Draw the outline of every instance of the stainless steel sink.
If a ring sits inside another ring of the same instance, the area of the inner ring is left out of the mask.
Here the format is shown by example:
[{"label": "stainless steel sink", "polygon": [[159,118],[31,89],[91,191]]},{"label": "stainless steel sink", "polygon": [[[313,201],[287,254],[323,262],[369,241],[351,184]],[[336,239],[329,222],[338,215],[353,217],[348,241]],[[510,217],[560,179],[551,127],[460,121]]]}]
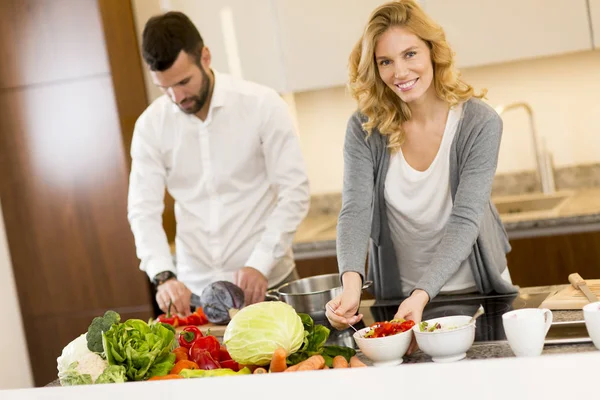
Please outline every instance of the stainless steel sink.
[{"label": "stainless steel sink", "polygon": [[545,195],[541,193],[514,196],[496,197],[492,199],[500,215],[505,219],[509,218],[512,219],[528,216],[550,217],[557,214],[561,207],[574,193],[570,191],[564,191]]}]

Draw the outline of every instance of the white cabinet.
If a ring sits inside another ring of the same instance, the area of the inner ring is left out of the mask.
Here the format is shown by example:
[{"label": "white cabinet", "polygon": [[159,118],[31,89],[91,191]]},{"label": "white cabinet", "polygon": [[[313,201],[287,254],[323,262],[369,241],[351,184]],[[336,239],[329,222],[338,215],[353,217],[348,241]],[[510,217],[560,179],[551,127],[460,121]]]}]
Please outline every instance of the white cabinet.
[{"label": "white cabinet", "polygon": [[600,49],[600,0],[589,0],[590,15],[591,27],[592,28],[594,45],[596,49]]},{"label": "white cabinet", "polygon": [[[213,56],[213,65],[218,70],[240,75],[244,78],[270,86],[283,93],[303,91],[346,85],[348,57],[354,45],[358,41],[371,12],[386,0],[159,0],[163,9],[179,10],[187,14],[198,27]],[[587,0],[534,0],[422,0],[421,3],[429,15],[444,27],[449,41],[457,55],[457,66],[472,67],[592,49],[592,45]],[[589,0],[597,39],[600,35],[600,0]],[[600,47],[600,38],[595,42]],[[139,3],[145,0],[134,0]]]},{"label": "white cabinet", "polygon": [[[429,15],[443,26],[449,41],[457,55],[458,67],[470,67],[516,60],[592,49],[586,0],[508,0],[426,0],[425,7]],[[600,0],[593,1],[600,4]]]},{"label": "white cabinet", "polygon": [[274,0],[276,18],[279,30],[283,64],[287,85],[290,91],[301,91],[343,85],[347,82],[347,72],[348,58],[353,47],[359,39],[371,12],[378,6],[388,1],[382,0]]},{"label": "white cabinet", "polygon": [[279,35],[273,12],[272,0],[162,0],[164,9],[180,11],[188,15],[198,28],[206,45],[211,51],[213,59],[213,65],[216,70],[242,76],[246,79],[264,84],[282,92],[286,91],[285,78],[281,60],[281,52],[278,40]]}]

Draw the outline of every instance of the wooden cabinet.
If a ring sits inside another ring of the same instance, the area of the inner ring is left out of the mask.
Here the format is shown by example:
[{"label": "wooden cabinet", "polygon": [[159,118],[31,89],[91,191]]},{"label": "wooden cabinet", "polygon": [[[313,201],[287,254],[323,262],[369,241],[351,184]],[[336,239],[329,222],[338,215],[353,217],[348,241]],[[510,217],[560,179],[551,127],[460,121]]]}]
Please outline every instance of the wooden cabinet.
[{"label": "wooden cabinet", "polygon": [[499,0],[456,0],[452,1],[442,0],[425,0],[425,8],[429,15],[442,25],[453,48],[456,53],[459,67],[470,67],[585,50],[592,48],[586,0],[571,0],[567,4],[561,0]]},{"label": "wooden cabinet", "polygon": [[590,21],[593,37],[594,47],[599,50],[600,46],[600,0],[589,0]]},{"label": "wooden cabinet", "polygon": [[137,52],[130,2],[107,0],[2,0],[0,4],[0,53],[3,57],[0,75],[0,193],[14,275],[35,383],[39,387],[56,379],[56,360],[65,345],[85,331],[94,317],[109,309],[119,312],[123,319],[135,317],[147,320],[152,314],[148,279],[139,269],[132,235],[126,216],[128,164],[124,149],[130,136],[131,118],[140,114],[146,105],[140,66],[125,56]]},{"label": "wooden cabinet", "polygon": [[507,255],[508,263],[512,279],[515,284],[523,287],[568,284],[568,274],[577,272],[586,279],[600,279],[600,232],[584,233],[516,239],[511,240],[512,251]]}]

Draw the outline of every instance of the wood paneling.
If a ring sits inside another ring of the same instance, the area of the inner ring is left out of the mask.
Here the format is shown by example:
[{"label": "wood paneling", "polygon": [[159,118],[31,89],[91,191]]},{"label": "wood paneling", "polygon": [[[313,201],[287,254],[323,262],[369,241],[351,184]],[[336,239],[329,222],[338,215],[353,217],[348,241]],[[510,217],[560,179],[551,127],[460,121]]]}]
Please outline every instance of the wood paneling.
[{"label": "wood paneling", "polygon": [[[132,5],[130,1],[98,0],[103,24],[107,28],[104,32],[111,69],[112,80],[115,93],[120,123],[128,164],[130,164],[130,147],[135,123],[148,104],[142,68],[145,68],[140,59],[140,45],[137,41]],[[174,211],[174,199],[166,192],[165,199],[165,207],[163,215],[163,227],[171,244],[175,239],[176,225]]]},{"label": "wood paneling", "polygon": [[115,93],[121,129],[128,159],[130,155],[129,151],[134,127],[136,120],[148,105],[148,101],[145,90],[145,85],[140,57],[140,51],[136,35],[132,6],[130,1],[98,0],[102,20],[105,27],[104,34],[110,63],[113,86]]},{"label": "wood paneling", "polygon": [[0,37],[2,41],[0,48],[1,69],[0,78],[0,88],[17,87],[28,85],[53,82],[110,73],[103,39],[101,22],[96,0],[1,0],[0,5]]},{"label": "wood paneling", "polygon": [[568,274],[578,272],[586,279],[600,279],[600,232],[585,233],[511,240],[512,250],[507,257],[512,280],[516,284],[524,287],[563,284],[568,284]]},{"label": "wood paneling", "polygon": [[[96,0],[3,0],[0,4],[0,53],[4,55],[0,76],[0,189],[7,235],[36,386],[44,385],[56,378],[56,360],[63,346],[85,331],[92,318],[108,309],[121,310],[125,319],[133,316],[146,319],[152,315],[148,278],[139,270],[132,235],[126,216],[128,164],[124,149],[120,118],[115,99],[114,84],[108,71],[103,31]],[[122,1],[106,1],[106,6],[122,7]]]}]

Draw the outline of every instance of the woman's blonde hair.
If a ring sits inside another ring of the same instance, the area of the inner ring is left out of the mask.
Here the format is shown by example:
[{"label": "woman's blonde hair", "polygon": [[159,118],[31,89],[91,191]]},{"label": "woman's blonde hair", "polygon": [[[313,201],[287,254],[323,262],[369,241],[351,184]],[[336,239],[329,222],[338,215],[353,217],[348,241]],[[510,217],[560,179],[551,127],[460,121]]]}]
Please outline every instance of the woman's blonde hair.
[{"label": "woman's blonde hair", "polygon": [[473,88],[462,80],[454,64],[454,54],[447,41],[443,30],[440,25],[433,21],[414,0],[398,0],[379,6],[372,13],[361,38],[355,46],[349,58],[349,88],[352,96],[357,100],[359,111],[369,118],[363,125],[369,136],[376,127],[382,135],[389,135],[388,146],[392,152],[398,151],[404,140],[403,123],[411,118],[410,108],[380,78],[375,59],[375,47],[378,40],[389,28],[398,26],[406,28],[426,43],[430,49],[433,68],[433,83],[438,97],[444,100],[452,106],[465,101],[472,97],[483,97],[486,91],[476,96]]}]

